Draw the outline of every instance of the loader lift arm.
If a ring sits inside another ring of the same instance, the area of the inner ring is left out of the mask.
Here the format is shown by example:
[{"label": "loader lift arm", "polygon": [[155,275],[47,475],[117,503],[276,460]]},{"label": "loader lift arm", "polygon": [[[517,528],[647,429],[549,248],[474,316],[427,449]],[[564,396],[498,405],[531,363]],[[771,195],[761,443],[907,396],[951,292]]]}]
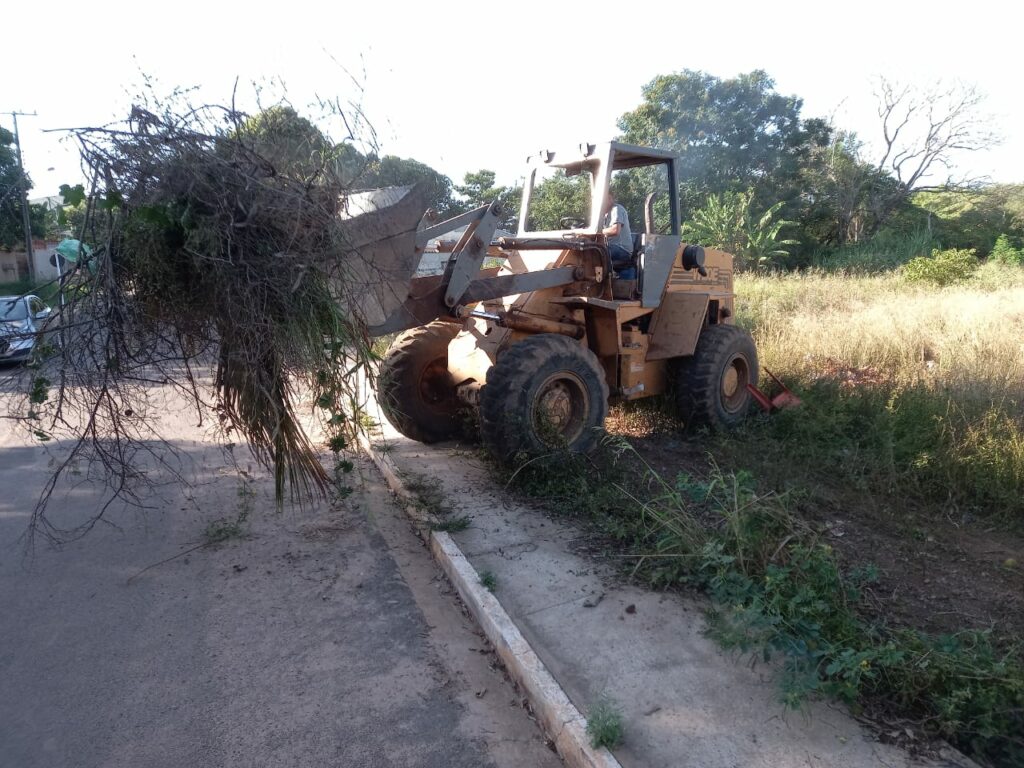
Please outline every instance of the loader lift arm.
[{"label": "loader lift arm", "polygon": [[528,247],[539,250],[593,249],[595,244],[569,240],[505,238],[493,241],[501,214],[500,205],[496,202],[419,230],[416,236],[416,249],[421,252],[429,240],[466,224],[466,229],[454,248],[442,275],[411,278],[407,299],[382,323],[368,327],[371,336],[381,336],[421,326],[443,317],[459,318],[463,313],[459,310],[466,305],[507,296],[571,284],[583,278],[578,267],[568,266],[539,271],[487,277],[478,276],[491,244],[504,249]]}]

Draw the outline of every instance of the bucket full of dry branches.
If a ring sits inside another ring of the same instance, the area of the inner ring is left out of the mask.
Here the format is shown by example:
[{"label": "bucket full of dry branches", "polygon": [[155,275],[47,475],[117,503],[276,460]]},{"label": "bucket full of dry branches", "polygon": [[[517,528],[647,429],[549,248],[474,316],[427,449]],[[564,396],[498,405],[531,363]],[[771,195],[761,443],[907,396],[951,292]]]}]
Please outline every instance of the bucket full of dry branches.
[{"label": "bucket full of dry branches", "polygon": [[61,344],[53,346],[47,381],[54,384],[46,409],[37,396],[33,416],[40,432],[71,425],[76,452],[101,463],[114,483],[126,476],[141,439],[139,423],[124,416],[141,412],[147,381],[182,387],[199,408],[212,407],[226,432],[246,441],[259,461],[273,470],[278,498],[322,493],[330,481],[295,411],[300,397],[330,410],[335,431],[345,428],[345,402],[355,399],[355,372],[372,357],[366,326],[387,310],[388,292],[412,275],[415,229],[425,207],[416,188],[398,194],[401,203],[357,217],[346,212],[346,193],[356,175],[348,163],[354,155],[290,109],[277,107],[250,118],[225,107],[158,111],[136,107],[123,125],[73,131],[94,186],[82,195],[85,214],[78,237],[94,245],[94,253],[65,278],[57,327]]}]

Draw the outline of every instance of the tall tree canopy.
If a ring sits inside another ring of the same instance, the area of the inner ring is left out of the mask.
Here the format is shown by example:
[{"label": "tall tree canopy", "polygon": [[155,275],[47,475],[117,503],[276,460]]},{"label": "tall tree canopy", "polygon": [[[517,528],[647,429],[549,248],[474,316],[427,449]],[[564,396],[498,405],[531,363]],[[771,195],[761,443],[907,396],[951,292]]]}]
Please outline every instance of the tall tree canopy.
[{"label": "tall tree canopy", "polygon": [[332,146],[322,131],[306,118],[301,116],[291,106],[273,106],[246,119],[235,134],[242,141],[248,140],[256,151],[279,172],[284,172],[306,178],[322,169],[332,154]]},{"label": "tall tree canopy", "polygon": [[515,231],[518,220],[521,190],[514,188],[496,184],[496,172],[486,169],[482,169],[476,172],[465,173],[463,185],[455,185],[454,190],[462,199],[466,208],[470,210],[488,204],[497,199],[502,199],[503,216],[499,226],[505,229]]},{"label": "tall tree canopy", "polygon": [[468,208],[473,208],[488,204],[495,199],[504,195],[508,192],[508,187],[496,185],[496,172],[486,169],[482,169],[474,173],[466,173],[464,177],[464,183],[454,187],[456,193],[463,197]]},{"label": "tall tree canopy", "polygon": [[31,182],[27,177],[23,178],[18,166],[13,133],[0,126],[0,247],[7,249],[24,242],[24,232],[21,208],[22,197],[31,186]]},{"label": "tall tree canopy", "polygon": [[536,184],[534,188],[527,218],[527,229],[531,231],[542,231],[564,229],[583,226],[587,223],[591,201],[591,180],[589,174],[580,174],[570,177],[558,168],[552,175]]},{"label": "tall tree canopy", "polygon": [[364,154],[348,143],[333,145],[317,126],[288,106],[273,106],[247,119],[236,133],[241,140],[250,139],[255,149],[280,172],[288,172],[301,178],[310,176],[330,165],[344,185],[363,189],[421,183],[426,184],[428,204],[444,216],[460,213],[461,207],[453,198],[452,182],[449,178],[419,161],[388,155],[380,157],[373,153]]},{"label": "tall tree canopy", "polygon": [[462,206],[454,200],[451,178],[418,161],[390,155],[378,158],[370,154],[365,170],[356,182],[358,188],[367,188],[394,186],[422,183],[426,185],[428,204],[437,211],[442,218],[452,216],[462,211]]},{"label": "tall tree canopy", "polygon": [[704,205],[709,195],[751,188],[762,207],[782,200],[792,204],[799,196],[799,171],[814,147],[828,144],[831,131],[825,120],[801,118],[802,99],[775,92],[773,80],[761,69],[726,80],[700,71],[686,70],[657,77],[643,88],[643,102],[618,120],[625,141],[679,151],[681,158],[680,168],[683,216]]}]

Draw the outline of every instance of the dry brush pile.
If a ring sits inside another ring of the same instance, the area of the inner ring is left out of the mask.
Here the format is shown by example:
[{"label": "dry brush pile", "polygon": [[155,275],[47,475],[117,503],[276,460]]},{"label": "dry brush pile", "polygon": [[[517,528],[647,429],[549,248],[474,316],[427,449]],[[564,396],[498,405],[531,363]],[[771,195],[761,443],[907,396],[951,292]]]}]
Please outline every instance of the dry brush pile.
[{"label": "dry brush pile", "polygon": [[51,326],[51,343],[41,347],[21,413],[40,439],[63,439],[69,443],[33,517],[33,530],[56,542],[80,535],[102,518],[105,508],[89,520],[65,529],[48,520],[45,503],[66,469],[83,460],[99,470],[116,498],[138,502],[136,481],[145,462],[169,467],[170,445],[155,426],[154,384],[174,386],[185,393],[200,415],[214,412],[224,433],[247,443],[260,463],[273,471],[277,495],[304,498],[323,493],[331,482],[297,414],[299,399],[309,399],[327,410],[336,448],[344,444],[341,432],[351,421],[344,408],[355,399],[353,375],[372,355],[364,321],[352,308],[353,275],[368,273],[340,215],[344,189],[337,145],[289,108],[277,107],[251,118],[228,107],[181,107],[179,102],[164,108],[135,107],[125,124],[73,131],[93,186],[81,196],[87,206],[82,238],[95,246],[94,253],[65,278],[64,302]]}]

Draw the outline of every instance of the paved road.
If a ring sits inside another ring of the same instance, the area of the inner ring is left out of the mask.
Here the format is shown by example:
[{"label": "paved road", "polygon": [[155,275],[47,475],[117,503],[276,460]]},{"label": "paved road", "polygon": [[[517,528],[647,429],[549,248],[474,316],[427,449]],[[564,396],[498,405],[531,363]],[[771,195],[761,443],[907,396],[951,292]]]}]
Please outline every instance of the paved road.
[{"label": "paved road", "polygon": [[[83,540],[58,551],[42,547],[27,561],[17,543],[46,470],[46,455],[8,432],[0,446],[0,768],[243,766],[558,766],[513,692],[425,552],[390,505],[383,487],[366,472],[360,492],[343,505],[275,512],[265,482],[243,482],[220,453],[201,443],[180,442],[200,486],[184,496],[165,488],[156,512],[114,511],[119,529],[101,525]],[[211,518],[235,515],[242,504],[253,508],[245,536],[194,551],[126,581],[140,570],[196,545]],[[97,503],[96,490],[84,486],[56,499],[57,518],[81,516]]]}]

